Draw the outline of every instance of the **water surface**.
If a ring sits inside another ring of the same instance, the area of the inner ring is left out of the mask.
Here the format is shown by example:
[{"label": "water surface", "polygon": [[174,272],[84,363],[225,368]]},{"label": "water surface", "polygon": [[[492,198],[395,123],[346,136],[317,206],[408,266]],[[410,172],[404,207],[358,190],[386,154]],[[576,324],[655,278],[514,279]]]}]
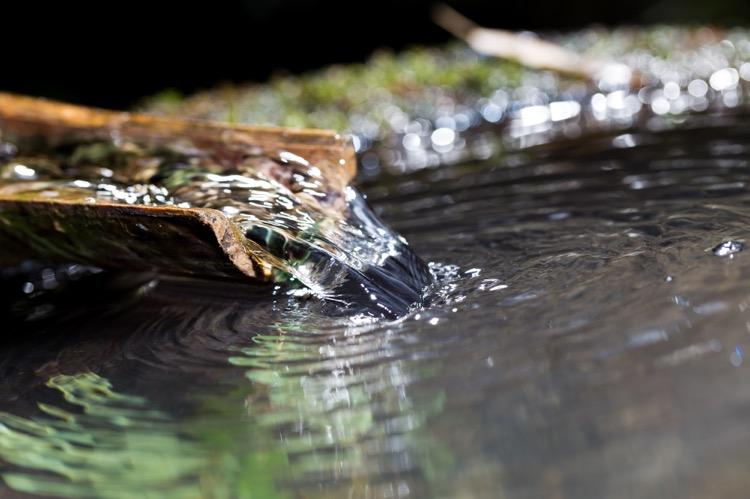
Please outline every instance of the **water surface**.
[{"label": "water surface", "polygon": [[750,345],[750,261],[744,249],[750,236],[749,116],[740,114],[704,116],[677,130],[654,132],[643,127],[558,141],[490,160],[384,178],[363,186],[377,213],[429,263],[437,280],[424,307],[394,321],[328,317],[319,304],[256,288],[142,275],[89,274],[77,267],[52,275],[28,268],[37,276],[30,299],[27,273],[4,273],[4,334],[0,367],[0,454],[5,491],[71,497],[126,497],[135,489],[161,497],[549,497],[572,498],[741,497],[748,486],[750,393],[744,356]]}]

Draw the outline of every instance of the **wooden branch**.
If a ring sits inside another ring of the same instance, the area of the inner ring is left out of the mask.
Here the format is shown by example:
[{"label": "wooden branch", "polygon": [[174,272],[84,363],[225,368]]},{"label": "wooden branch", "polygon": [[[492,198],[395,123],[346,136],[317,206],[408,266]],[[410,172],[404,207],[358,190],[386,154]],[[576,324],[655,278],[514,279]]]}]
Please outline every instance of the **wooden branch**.
[{"label": "wooden branch", "polygon": [[607,63],[583,57],[556,44],[533,37],[520,35],[513,32],[497,29],[489,29],[480,26],[445,4],[440,4],[433,10],[433,19],[435,23],[458,38],[463,40],[476,51],[482,54],[510,60],[531,68],[546,69],[588,80],[595,80]]}]

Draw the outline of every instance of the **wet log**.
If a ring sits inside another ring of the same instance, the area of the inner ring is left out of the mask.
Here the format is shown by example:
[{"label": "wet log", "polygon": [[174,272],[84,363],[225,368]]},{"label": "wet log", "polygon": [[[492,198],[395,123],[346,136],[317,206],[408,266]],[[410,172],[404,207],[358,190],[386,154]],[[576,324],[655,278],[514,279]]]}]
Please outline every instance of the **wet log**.
[{"label": "wet log", "polygon": [[[270,266],[248,247],[244,237],[221,211],[214,209],[118,204],[77,197],[48,198],[43,195],[18,192],[11,186],[0,186],[0,264],[7,265],[29,259],[90,264],[100,267],[159,271],[172,274],[263,279],[270,278]],[[0,93],[0,140],[13,143],[40,142],[46,145],[85,143],[89,141],[114,140],[134,143],[147,147],[160,147],[174,144],[199,150],[225,163],[251,155],[277,156],[284,152],[293,153],[309,161],[321,170],[326,190],[344,198],[343,191],[355,175],[356,163],[354,152],[348,140],[331,131],[291,129],[232,125],[203,121],[156,117],[147,115],[107,111]]]}]

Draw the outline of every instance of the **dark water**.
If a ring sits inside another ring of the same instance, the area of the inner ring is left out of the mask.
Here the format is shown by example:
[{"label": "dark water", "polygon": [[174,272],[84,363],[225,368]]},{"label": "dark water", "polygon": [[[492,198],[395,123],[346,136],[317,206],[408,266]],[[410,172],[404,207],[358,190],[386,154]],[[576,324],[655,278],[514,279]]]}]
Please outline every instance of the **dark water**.
[{"label": "dark water", "polygon": [[263,288],[229,288],[221,283],[105,274],[85,275],[81,268],[57,277],[50,292],[29,300],[20,299],[27,277],[5,275],[5,329],[0,366],[0,456],[6,493],[80,497],[128,497],[135,490],[154,497],[513,497],[585,498],[744,497],[748,486],[750,394],[744,352],[750,345],[750,261],[743,249],[750,234],[750,116],[735,114],[695,119],[677,131],[609,132],[540,146],[499,159],[384,179],[363,187],[376,211],[430,264],[438,280],[424,308],[393,322],[325,317],[315,301],[297,301]]}]

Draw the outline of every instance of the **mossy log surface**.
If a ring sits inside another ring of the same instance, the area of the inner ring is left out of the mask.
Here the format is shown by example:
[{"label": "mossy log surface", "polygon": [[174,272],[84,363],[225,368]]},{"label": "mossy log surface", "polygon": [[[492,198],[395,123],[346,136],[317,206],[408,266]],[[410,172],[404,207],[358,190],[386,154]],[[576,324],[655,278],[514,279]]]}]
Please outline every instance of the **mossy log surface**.
[{"label": "mossy log surface", "polygon": [[[152,270],[175,274],[267,280],[270,276],[270,267],[248,248],[245,238],[220,210],[171,206],[129,205],[75,197],[46,198],[43,194],[17,193],[12,185],[0,186],[0,264],[6,265],[29,259],[84,263],[101,267]],[[43,147],[116,139],[148,147],[158,147],[178,143],[182,147],[197,148],[228,168],[248,155],[276,156],[285,151],[305,158],[320,169],[330,191],[341,194],[355,174],[356,162],[350,142],[332,131],[296,130],[272,127],[236,126],[202,121],[152,117],[147,115],[106,111],[0,93],[0,139],[11,142],[39,144]]]}]

